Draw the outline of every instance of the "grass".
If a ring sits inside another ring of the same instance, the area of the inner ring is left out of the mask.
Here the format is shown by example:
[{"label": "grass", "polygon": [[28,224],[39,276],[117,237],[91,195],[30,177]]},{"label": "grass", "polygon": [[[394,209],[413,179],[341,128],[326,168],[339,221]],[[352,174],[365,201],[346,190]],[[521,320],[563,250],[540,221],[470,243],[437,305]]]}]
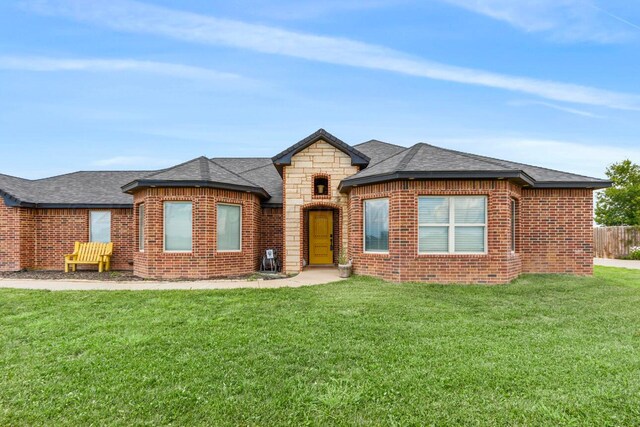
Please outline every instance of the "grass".
[{"label": "grass", "polygon": [[427,424],[502,425],[637,425],[640,421],[640,271],[598,267],[593,279],[552,275],[526,276],[507,286],[447,286],[412,284],[395,285],[368,278],[355,278],[335,284],[295,289],[214,291],[63,292],[0,290],[0,425],[423,425]]}]

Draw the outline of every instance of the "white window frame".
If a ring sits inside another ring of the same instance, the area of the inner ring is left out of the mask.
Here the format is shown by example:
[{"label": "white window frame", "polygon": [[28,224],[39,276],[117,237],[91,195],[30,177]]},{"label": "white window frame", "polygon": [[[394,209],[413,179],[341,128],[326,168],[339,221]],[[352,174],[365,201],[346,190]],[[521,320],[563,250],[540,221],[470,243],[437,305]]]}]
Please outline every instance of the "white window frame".
[{"label": "white window frame", "polygon": [[89,227],[88,240],[89,242],[93,242],[92,237],[92,222],[91,217],[93,212],[100,213],[109,212],[109,242],[112,242],[112,212],[109,210],[90,210],[89,213]]},{"label": "white window frame", "polygon": [[[237,253],[242,252],[243,242],[242,238],[243,232],[243,208],[242,204],[225,203],[217,203],[216,208],[216,251],[220,253]],[[221,205],[232,206],[240,208],[240,228],[239,232],[240,234],[239,245],[239,249],[235,250],[218,250],[218,211],[217,206]]]},{"label": "white window frame", "polygon": [[515,254],[517,251],[516,237],[517,231],[517,200],[512,198],[511,201],[511,220],[510,224],[511,244],[511,254]]},{"label": "white window frame", "polygon": [[[168,253],[192,253],[194,244],[193,237],[193,227],[194,223],[193,219],[194,213],[194,205],[193,201],[185,200],[164,200],[163,203],[163,233],[162,237],[163,241],[163,252]],[[190,203],[192,208],[191,241],[191,250],[166,250],[166,205],[169,203]]]},{"label": "white window frame", "polygon": [[144,202],[138,205],[138,252],[144,252],[145,245],[145,241],[146,211]]},{"label": "white window frame", "polygon": [[[366,201],[383,200],[387,200],[388,211],[387,217],[389,223],[390,207],[390,203],[389,197],[379,197],[377,198],[364,199],[362,202],[362,219],[363,223],[362,236],[363,253],[370,254],[389,254],[390,239],[388,239],[387,245],[388,247],[386,251],[382,250],[375,250],[371,251],[366,249]],[[390,234],[390,224],[388,223],[389,236]]]},{"label": "white window frame", "polygon": [[[488,254],[488,197],[485,195],[456,195],[452,196],[442,195],[422,195],[418,197],[418,207],[420,198],[444,198],[448,199],[449,209],[449,223],[419,223],[419,213],[416,212],[418,220],[417,233],[417,249],[418,255],[484,255]],[[483,198],[485,201],[484,223],[455,223],[455,204],[453,200],[456,198]],[[478,227],[484,226],[484,252],[455,252],[455,227]],[[448,227],[448,251],[444,252],[432,252],[420,251],[420,227]]]}]

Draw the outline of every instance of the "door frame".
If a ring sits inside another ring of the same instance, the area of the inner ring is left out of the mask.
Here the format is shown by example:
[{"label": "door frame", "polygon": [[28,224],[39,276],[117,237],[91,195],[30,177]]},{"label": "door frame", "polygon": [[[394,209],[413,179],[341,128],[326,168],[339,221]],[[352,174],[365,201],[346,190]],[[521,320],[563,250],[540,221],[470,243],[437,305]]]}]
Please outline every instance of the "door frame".
[{"label": "door frame", "polygon": [[[339,242],[340,226],[339,227],[340,214],[339,210],[330,206],[312,206],[305,210],[304,219],[304,252],[306,256],[307,266],[335,266],[337,261],[336,242]],[[311,212],[322,211],[331,212],[332,224],[332,228],[330,232],[333,235],[332,260],[329,264],[311,264],[311,239],[310,235],[311,227]]]}]

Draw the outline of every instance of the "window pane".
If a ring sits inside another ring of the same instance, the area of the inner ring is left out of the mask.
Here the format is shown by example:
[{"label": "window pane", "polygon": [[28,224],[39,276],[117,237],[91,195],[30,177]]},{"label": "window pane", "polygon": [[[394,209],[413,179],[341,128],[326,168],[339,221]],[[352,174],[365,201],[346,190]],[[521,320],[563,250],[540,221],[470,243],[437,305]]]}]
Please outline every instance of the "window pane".
[{"label": "window pane", "polygon": [[365,218],[365,251],[378,252],[384,252],[388,251],[388,216],[389,206],[388,199],[376,199],[374,200],[367,200],[364,202]]},{"label": "window pane", "polygon": [[144,205],[141,204],[139,207],[139,250],[142,251],[144,250],[144,221],[145,217],[144,212]]},{"label": "window pane", "polygon": [[428,223],[441,224],[445,224],[449,222],[449,199],[445,197],[420,197],[418,200],[418,207],[419,223],[422,224]]},{"label": "window pane", "polygon": [[217,247],[219,251],[230,250],[240,250],[241,242],[241,206],[225,205],[219,204],[217,207]]},{"label": "window pane", "polygon": [[192,202],[165,202],[164,208],[165,214],[165,250],[170,251],[192,251]]},{"label": "window pane", "polygon": [[106,243],[110,242],[111,238],[111,212],[107,211],[90,211],[90,242],[101,242]]},{"label": "window pane", "polygon": [[437,227],[419,227],[419,252],[424,253],[432,253],[449,252],[449,226]]},{"label": "window pane", "polygon": [[485,224],[485,207],[486,197],[454,197],[455,221],[456,223],[471,224]]},{"label": "window pane", "polygon": [[467,227],[458,227],[455,228],[455,252],[484,252],[484,233],[485,227],[481,226]]}]

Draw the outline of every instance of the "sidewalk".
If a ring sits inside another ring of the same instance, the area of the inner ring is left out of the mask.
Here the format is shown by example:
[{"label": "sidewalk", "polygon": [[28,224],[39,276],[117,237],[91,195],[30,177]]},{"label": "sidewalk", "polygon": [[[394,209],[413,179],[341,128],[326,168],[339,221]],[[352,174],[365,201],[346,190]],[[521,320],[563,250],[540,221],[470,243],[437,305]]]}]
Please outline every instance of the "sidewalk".
[{"label": "sidewalk", "polygon": [[598,258],[594,258],[594,265],[613,267],[625,268],[632,269],[640,269],[640,260],[626,260],[614,259]]},{"label": "sidewalk", "polygon": [[65,280],[0,279],[0,288],[34,289],[56,291],[83,290],[180,290],[203,289],[227,289],[250,288],[276,288],[310,286],[345,280],[339,277],[337,268],[308,268],[296,276],[290,278],[280,279],[247,281],[249,280],[214,280],[192,281],[181,281],[175,282],[163,281],[111,282],[103,281]]}]

